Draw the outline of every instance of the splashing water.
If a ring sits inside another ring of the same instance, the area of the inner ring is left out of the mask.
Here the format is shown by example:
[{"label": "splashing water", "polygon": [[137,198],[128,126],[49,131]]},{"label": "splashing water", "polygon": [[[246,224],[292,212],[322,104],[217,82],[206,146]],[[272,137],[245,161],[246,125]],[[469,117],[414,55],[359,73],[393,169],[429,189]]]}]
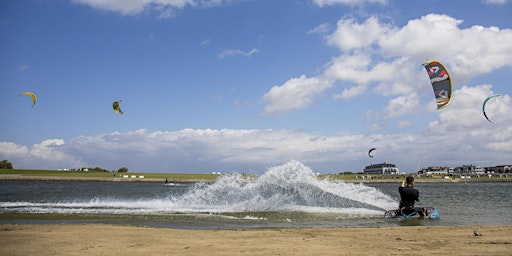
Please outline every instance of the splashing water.
[{"label": "splashing water", "polygon": [[354,214],[363,216],[368,215],[382,214],[385,210],[396,207],[396,203],[392,198],[376,189],[362,184],[356,184],[318,179],[311,169],[298,161],[291,161],[286,164],[270,168],[267,172],[257,178],[246,178],[242,175],[236,174],[221,177],[214,183],[209,185],[200,184],[184,195],[170,200],[176,205],[187,206],[188,210],[193,211],[230,212],[294,212],[292,211],[319,213],[333,212]]},{"label": "splashing water", "polygon": [[[384,211],[395,208],[397,203],[389,196],[374,188],[365,185],[318,179],[311,169],[298,161],[291,161],[286,164],[270,168],[262,175],[256,178],[238,174],[222,176],[212,184],[200,183],[182,188],[178,194],[176,188],[165,186],[167,194],[159,194],[147,195],[141,191],[126,191],[122,188],[113,188],[93,197],[83,196],[83,192],[92,190],[86,186],[74,196],[65,199],[61,199],[63,187],[53,189],[54,200],[45,194],[42,199],[36,198],[29,201],[11,200],[7,202],[0,202],[0,209],[5,213],[24,213],[126,215],[136,216],[145,215],[161,216],[190,215],[213,215],[222,217],[253,218],[287,220],[291,218],[298,219],[341,218],[361,218],[383,216]],[[117,196],[110,195],[117,191],[123,191]]]}]

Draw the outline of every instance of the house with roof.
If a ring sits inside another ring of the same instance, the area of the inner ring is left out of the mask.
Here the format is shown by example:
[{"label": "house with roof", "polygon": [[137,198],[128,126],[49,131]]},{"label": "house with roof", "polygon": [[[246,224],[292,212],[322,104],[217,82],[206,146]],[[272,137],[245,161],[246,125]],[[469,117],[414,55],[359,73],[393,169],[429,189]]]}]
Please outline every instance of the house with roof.
[{"label": "house with roof", "polygon": [[367,165],[363,171],[364,174],[398,174],[400,173],[399,168],[396,167],[396,165],[389,163],[383,162],[385,163],[376,164],[372,164],[368,166]]}]

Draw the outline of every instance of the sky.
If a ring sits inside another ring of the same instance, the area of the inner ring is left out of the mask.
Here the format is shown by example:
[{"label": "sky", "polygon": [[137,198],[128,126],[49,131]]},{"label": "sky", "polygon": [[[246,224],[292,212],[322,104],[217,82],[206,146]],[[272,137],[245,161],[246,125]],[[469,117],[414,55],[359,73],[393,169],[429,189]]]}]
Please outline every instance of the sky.
[{"label": "sky", "polygon": [[[434,0],[414,1],[380,0],[135,0],[129,1],[107,0],[7,0],[0,3],[0,160],[9,160],[16,169],[64,169],[92,167],[114,170],[125,167],[131,172],[172,173],[263,173],[270,167],[297,160],[319,173],[361,172],[367,165],[386,162],[394,164],[403,172],[415,172],[424,167],[473,165],[488,166],[512,164],[512,0]],[[431,60],[441,61],[448,70],[453,86],[452,103],[447,107],[437,111],[433,90],[427,73],[422,64]],[[493,123],[486,120],[482,112],[483,100],[494,94],[504,95],[488,102],[486,112]],[[37,95],[37,103],[32,107],[32,98],[19,94],[27,90]],[[123,115],[113,112],[112,103],[119,100]],[[377,148],[370,159],[367,150]]]}]

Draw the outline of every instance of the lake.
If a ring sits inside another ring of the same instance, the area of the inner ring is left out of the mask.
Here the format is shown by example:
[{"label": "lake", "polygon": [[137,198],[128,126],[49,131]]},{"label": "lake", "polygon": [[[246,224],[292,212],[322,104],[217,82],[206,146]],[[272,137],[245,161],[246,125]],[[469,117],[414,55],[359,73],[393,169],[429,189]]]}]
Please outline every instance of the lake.
[{"label": "lake", "polygon": [[126,224],[171,228],[198,229],[224,229],[280,227],[286,228],[313,227],[370,227],[412,225],[440,225],[444,226],[459,225],[512,225],[512,219],[509,212],[512,206],[512,182],[501,182],[417,183],[415,187],[420,191],[420,201],[415,206],[433,206],[439,208],[440,218],[436,220],[401,221],[383,218],[384,211],[398,207],[398,186],[402,183],[348,183],[340,181],[318,180],[313,171],[299,163],[291,163],[271,168],[257,178],[247,178],[237,174],[221,176],[215,183],[166,183],[75,181],[0,181],[0,224],[47,223],[103,223]]}]

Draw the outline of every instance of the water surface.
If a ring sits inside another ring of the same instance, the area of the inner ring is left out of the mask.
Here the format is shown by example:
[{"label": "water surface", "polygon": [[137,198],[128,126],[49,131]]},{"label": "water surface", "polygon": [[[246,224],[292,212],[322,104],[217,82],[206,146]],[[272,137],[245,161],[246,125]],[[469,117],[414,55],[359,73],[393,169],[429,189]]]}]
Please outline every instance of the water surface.
[{"label": "water surface", "polygon": [[512,205],[512,183],[507,182],[491,183],[480,182],[464,183],[417,183],[416,188],[421,191],[418,205],[439,207],[441,218],[437,220],[403,221],[383,219],[384,211],[398,207],[398,183],[357,184],[338,181],[318,180],[313,171],[299,162],[293,161],[284,165],[271,168],[264,174],[254,180],[237,174],[222,176],[213,184],[197,183],[190,184],[168,183],[73,181],[0,181],[0,223],[112,223],[192,229],[212,229],[278,227],[363,227],[413,225],[512,225],[509,210]]}]

